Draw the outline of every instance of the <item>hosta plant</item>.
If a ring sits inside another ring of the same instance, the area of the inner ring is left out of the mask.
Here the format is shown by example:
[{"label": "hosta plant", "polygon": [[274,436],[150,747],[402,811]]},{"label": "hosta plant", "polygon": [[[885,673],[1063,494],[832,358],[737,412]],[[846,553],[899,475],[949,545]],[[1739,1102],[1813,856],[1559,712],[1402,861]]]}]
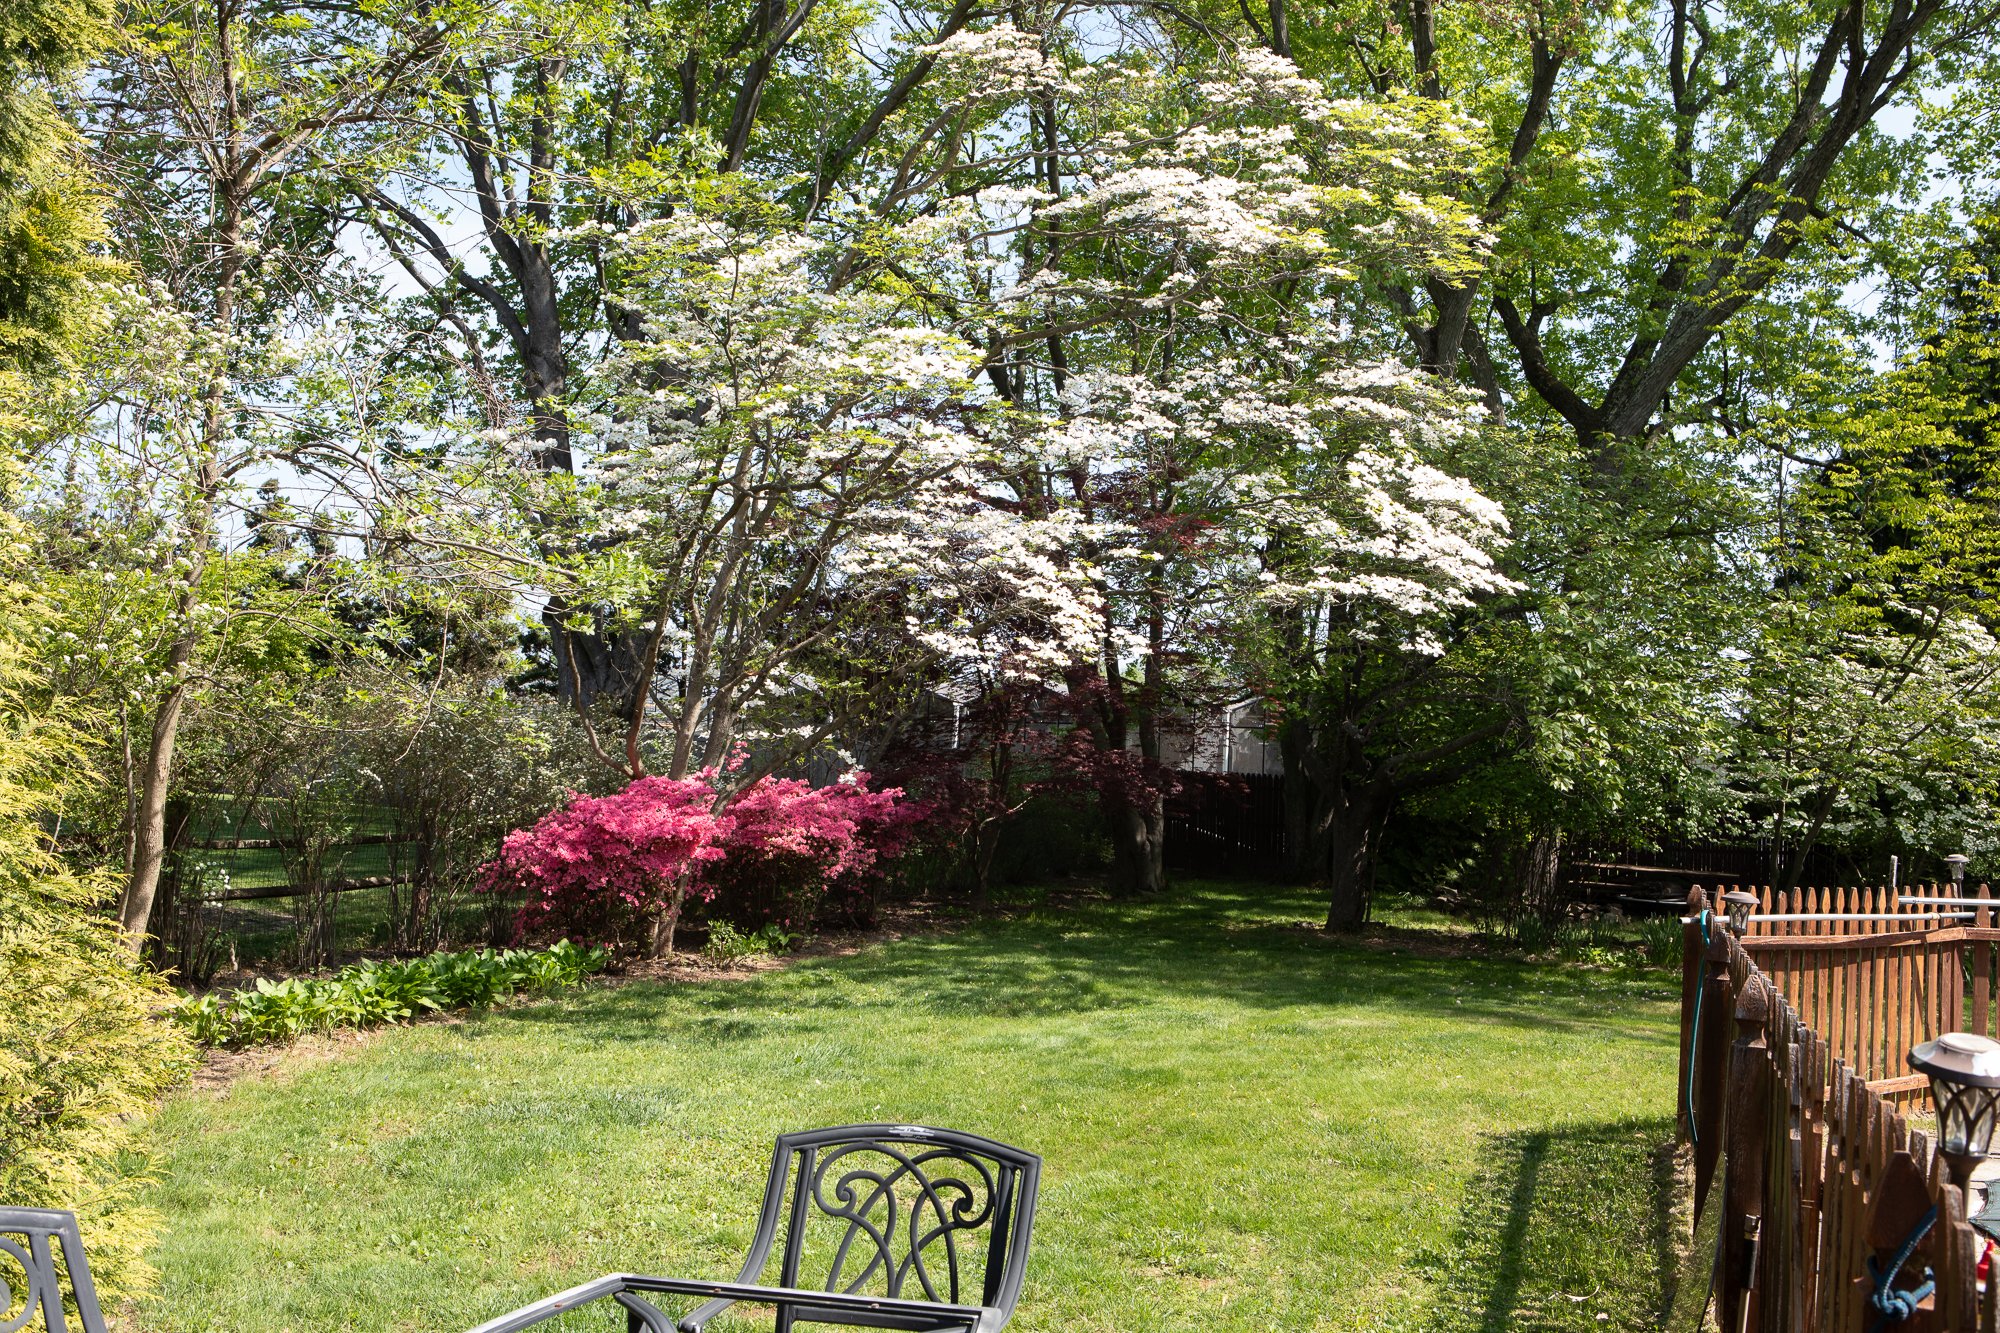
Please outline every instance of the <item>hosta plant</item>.
[{"label": "hosta plant", "polygon": [[212,1046],[247,1045],[291,1040],[312,1032],[404,1022],[428,1012],[482,1006],[512,994],[544,995],[577,983],[606,964],[602,949],[582,947],[564,940],[545,950],[486,950],[438,954],[411,960],[355,963],[329,978],[258,979],[252,987],[187,998],[176,1011],[179,1021],[196,1041]]}]

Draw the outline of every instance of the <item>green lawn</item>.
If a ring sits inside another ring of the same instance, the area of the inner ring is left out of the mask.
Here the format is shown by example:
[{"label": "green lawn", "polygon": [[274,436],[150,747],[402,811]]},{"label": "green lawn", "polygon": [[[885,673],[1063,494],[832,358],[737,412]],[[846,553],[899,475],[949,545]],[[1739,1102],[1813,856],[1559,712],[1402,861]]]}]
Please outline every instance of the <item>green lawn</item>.
[{"label": "green lawn", "polygon": [[[1671,1138],[1676,1033],[1669,977],[1469,958],[1323,938],[1301,927],[1316,905],[1286,889],[1201,885],[1155,903],[1042,910],[729,983],[612,986],[464,1022],[387,1031],[337,1059],[305,1053],[226,1092],[182,1094],[160,1116],[163,1285],[140,1317],[151,1331],[461,1330],[509,1307],[610,1269],[730,1277],[748,1237],[772,1135],[784,1129],[866,1120],[927,1122],[971,1129],[1041,1151],[1048,1166],[1019,1330],[1632,1329],[1655,1327],[1670,1256],[1660,1144]],[[622,1331],[611,1317],[566,1327]]]}]

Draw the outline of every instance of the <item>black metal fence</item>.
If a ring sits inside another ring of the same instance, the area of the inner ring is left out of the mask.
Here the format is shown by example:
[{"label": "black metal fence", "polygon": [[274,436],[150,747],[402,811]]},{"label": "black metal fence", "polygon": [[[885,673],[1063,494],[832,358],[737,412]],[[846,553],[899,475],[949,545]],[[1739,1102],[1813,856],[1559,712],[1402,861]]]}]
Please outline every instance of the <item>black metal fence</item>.
[{"label": "black metal fence", "polygon": [[1168,802],[1163,856],[1169,868],[1190,873],[1257,876],[1281,874],[1286,860],[1283,776],[1183,772],[1177,775],[1181,788]]},{"label": "black metal fence", "polygon": [[[1694,884],[1763,883],[1773,878],[1774,848],[1765,840],[1703,842],[1668,838],[1652,844],[1564,841],[1558,855],[1558,895],[1561,902],[1593,902],[1636,910],[1681,911],[1689,887]],[[1168,801],[1164,854],[1168,868],[1201,875],[1280,876],[1287,865],[1284,776],[1182,772],[1176,775],[1181,787]],[[1800,883],[1823,885],[1855,881],[1853,858],[1823,846],[1807,856]]]}]

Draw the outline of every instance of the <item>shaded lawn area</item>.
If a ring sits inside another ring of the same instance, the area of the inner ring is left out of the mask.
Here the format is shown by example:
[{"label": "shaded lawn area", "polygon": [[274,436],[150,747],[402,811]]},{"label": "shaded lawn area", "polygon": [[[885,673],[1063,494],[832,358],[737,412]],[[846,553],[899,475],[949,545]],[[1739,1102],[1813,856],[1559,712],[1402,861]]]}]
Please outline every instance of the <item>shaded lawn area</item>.
[{"label": "shaded lawn area", "polygon": [[[1325,938],[1300,927],[1317,905],[1294,890],[1201,883],[1156,902],[1043,909],[734,982],[608,987],[465,1021],[388,1031],[331,1060],[301,1053],[225,1092],[178,1095],[157,1121],[166,1161],[151,1199],[165,1217],[161,1290],[139,1313],[152,1333],[457,1329],[606,1270],[731,1277],[749,1238],[772,1136],[783,1130],[874,1119],[962,1127],[1041,1151],[1048,1165],[1019,1330],[1318,1329],[1478,1330],[1656,1328],[1669,1259],[1659,1145],[1671,1137],[1677,1030],[1667,975],[1588,971]],[[622,1331],[609,1313],[565,1328]]]}]

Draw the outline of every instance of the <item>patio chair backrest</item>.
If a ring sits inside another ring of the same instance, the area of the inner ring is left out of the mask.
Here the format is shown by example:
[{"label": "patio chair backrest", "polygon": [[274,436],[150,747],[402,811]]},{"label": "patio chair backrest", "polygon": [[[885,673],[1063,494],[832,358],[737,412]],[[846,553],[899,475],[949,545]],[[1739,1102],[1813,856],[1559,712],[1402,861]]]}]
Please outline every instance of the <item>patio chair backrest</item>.
[{"label": "patio chair backrest", "polygon": [[45,1333],[69,1333],[61,1277],[66,1274],[81,1333],[106,1333],[75,1215],[65,1211],[0,1206],[0,1329],[8,1333],[27,1328],[38,1317]]},{"label": "patio chair backrest", "polygon": [[1030,1241],[1041,1162],[1039,1156],[974,1134],[914,1125],[865,1124],[779,1135],[760,1217],[743,1281],[757,1281],[783,1231],[778,1280],[782,1286],[994,1307],[1010,1314],[1019,1296]]}]

